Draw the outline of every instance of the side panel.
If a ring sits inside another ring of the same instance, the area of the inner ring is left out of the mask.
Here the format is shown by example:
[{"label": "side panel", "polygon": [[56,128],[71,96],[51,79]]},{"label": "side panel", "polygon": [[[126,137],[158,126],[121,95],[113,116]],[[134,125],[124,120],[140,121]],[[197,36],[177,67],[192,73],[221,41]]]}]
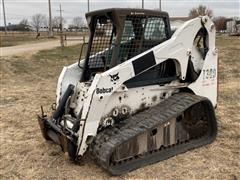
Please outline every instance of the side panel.
[{"label": "side panel", "polygon": [[[75,63],[69,66],[64,67],[58,79],[56,94],[57,98],[56,99],[56,103],[58,106],[59,101],[66,90],[69,84],[76,86],[76,85],[80,80],[82,76],[83,70],[79,68],[78,63],[78,62]],[[80,63],[80,65],[83,65],[84,61],[83,59]]]},{"label": "side panel", "polygon": [[193,83],[189,85],[189,87],[195,94],[206,97],[212,101],[213,106],[216,106],[217,102],[217,76],[218,72],[217,65],[217,54],[215,54],[214,50],[208,53],[202,70],[200,75],[197,80]]},{"label": "side panel", "polygon": [[[128,89],[116,91],[112,94],[110,98],[104,109],[103,115],[101,120],[108,117],[113,117],[117,116],[120,118],[126,114],[127,115],[133,114],[139,111],[141,111],[149,107],[155,106],[165,99],[169,97],[175,92],[177,92],[180,84],[179,82],[173,83],[167,84],[164,86],[154,85]],[[122,111],[127,111],[125,112]]]},{"label": "side panel", "polygon": [[208,35],[208,47],[209,49],[204,61],[203,62],[203,67],[199,76],[197,80],[191,84],[190,83],[189,87],[195,94],[206,97],[212,102],[213,106],[217,105],[217,86],[218,80],[217,82],[218,74],[218,50],[216,49],[215,42],[216,35],[215,31],[215,27],[211,20],[207,20],[205,23],[205,27],[207,31]]}]

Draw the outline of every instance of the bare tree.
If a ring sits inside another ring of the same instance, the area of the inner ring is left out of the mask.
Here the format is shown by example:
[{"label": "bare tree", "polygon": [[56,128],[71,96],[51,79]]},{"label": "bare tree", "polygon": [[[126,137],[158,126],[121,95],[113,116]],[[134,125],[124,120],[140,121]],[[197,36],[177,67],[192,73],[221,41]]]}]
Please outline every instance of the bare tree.
[{"label": "bare tree", "polygon": [[31,21],[31,26],[36,30],[37,34],[38,34],[41,27],[42,26],[44,26],[46,24],[47,20],[46,16],[42,14],[36,14],[32,16]]},{"label": "bare tree", "polygon": [[227,19],[224,17],[220,16],[213,19],[213,20],[215,24],[217,32],[218,31],[226,30],[226,25]]},{"label": "bare tree", "polygon": [[23,18],[19,23],[19,25],[24,25],[25,26],[29,25],[28,20],[27,18]]},{"label": "bare tree", "polygon": [[84,21],[83,23],[83,18],[81,17],[74,17],[72,21],[72,26],[76,28],[77,29],[81,29],[79,28],[83,27]]},{"label": "bare tree", "polygon": [[[52,23],[53,28],[59,30],[60,28],[61,21],[61,17],[59,16],[57,16],[53,18]],[[62,20],[62,25],[63,27],[65,23],[66,25],[66,21],[63,17]]]},{"label": "bare tree", "polygon": [[200,16],[208,15],[210,18],[213,17],[213,12],[212,10],[207,8],[207,7],[203,5],[199,5],[198,7],[194,8],[191,9],[189,13],[189,17],[194,18]]},{"label": "bare tree", "polygon": [[24,18],[19,22],[18,27],[18,29],[22,31],[28,31],[29,29],[29,24],[28,19]]}]

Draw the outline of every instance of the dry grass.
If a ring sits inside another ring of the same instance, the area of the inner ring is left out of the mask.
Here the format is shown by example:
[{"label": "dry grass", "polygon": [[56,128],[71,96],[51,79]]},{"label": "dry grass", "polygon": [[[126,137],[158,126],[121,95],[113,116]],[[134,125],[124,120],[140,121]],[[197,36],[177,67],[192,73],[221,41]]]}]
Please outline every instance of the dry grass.
[{"label": "dry grass", "polygon": [[[30,58],[19,57],[5,58],[0,61],[1,73],[0,126],[1,131],[0,134],[1,139],[0,154],[0,179],[105,179],[111,177],[87,157],[83,161],[82,165],[76,165],[68,161],[67,156],[62,153],[59,147],[50,142],[45,142],[41,136],[36,118],[36,114],[40,111],[40,104],[47,107],[55,100],[55,95],[56,79],[60,72],[63,65],[70,64],[76,60],[79,52],[77,46],[62,53],[59,49],[48,51],[43,51]],[[217,44],[220,54],[219,58],[220,62],[220,83],[219,102],[217,111],[217,115],[219,124],[219,133],[216,141],[210,145],[190,151],[167,160],[137,170],[122,176],[114,178],[129,178],[144,179],[148,178],[163,179],[233,179],[240,178],[240,117],[239,113],[240,105],[240,58],[240,41],[235,37],[218,37]]]},{"label": "dry grass", "polygon": [[[17,33],[8,32],[8,34],[0,33],[0,47],[5,47],[18,45],[22,44],[33,43],[45,41],[50,40],[52,40],[48,38],[47,33],[42,33],[38,39],[36,39],[36,33],[33,32]],[[56,36],[55,38],[54,37],[53,39],[56,39]]]},{"label": "dry grass", "polygon": [[[54,32],[54,37],[52,38],[48,38],[48,31],[40,32],[40,36],[36,39],[36,37],[37,33],[32,31],[8,31],[8,33],[6,35],[4,32],[0,31],[0,47],[16,46],[17,45],[27,44],[31,43],[32,44],[40,42],[43,42],[51,40],[58,40],[60,35],[59,32]],[[72,36],[78,37],[83,36],[87,36],[87,34],[83,32],[64,32],[64,38],[66,34],[66,37],[71,39]]]}]

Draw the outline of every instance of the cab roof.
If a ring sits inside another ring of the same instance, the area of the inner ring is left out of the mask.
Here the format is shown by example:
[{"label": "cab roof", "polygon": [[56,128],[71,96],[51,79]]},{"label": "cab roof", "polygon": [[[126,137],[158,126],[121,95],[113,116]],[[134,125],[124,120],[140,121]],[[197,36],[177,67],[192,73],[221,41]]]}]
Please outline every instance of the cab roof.
[{"label": "cab roof", "polygon": [[143,9],[125,8],[107,8],[109,9],[105,9],[93,11],[92,12],[86,13],[86,17],[100,16],[103,15],[110,13],[112,13],[119,16],[134,15],[138,15],[155,16],[164,17],[168,17],[168,13],[164,11],[155,10]]}]

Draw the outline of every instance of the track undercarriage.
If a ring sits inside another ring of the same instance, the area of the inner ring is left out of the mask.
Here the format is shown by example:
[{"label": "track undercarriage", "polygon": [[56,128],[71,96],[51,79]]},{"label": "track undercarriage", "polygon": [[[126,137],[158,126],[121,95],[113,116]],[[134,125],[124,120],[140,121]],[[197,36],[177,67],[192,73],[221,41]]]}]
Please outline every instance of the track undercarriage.
[{"label": "track undercarriage", "polygon": [[177,94],[167,99],[156,106],[133,116],[117,125],[106,129],[98,134],[95,139],[90,148],[91,153],[98,163],[105,169],[115,176],[138,168],[143,166],[157,162],[186,151],[212,142],[215,139],[217,131],[217,125],[213,106],[208,99],[195,95],[184,93]]}]

